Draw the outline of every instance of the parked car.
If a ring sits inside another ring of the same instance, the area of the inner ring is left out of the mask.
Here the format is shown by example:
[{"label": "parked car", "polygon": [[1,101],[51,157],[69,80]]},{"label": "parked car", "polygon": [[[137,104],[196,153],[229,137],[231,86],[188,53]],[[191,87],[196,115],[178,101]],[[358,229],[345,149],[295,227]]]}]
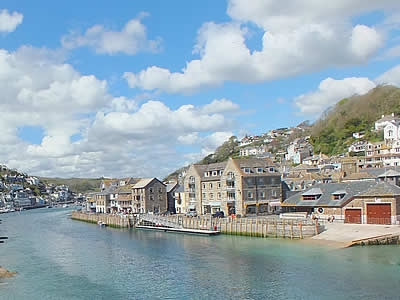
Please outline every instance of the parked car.
[{"label": "parked car", "polygon": [[188,211],[186,214],[187,217],[197,217],[197,212],[195,211]]},{"label": "parked car", "polygon": [[216,211],[213,215],[212,213],[212,217],[215,218],[223,218],[224,216],[224,212],[222,211]]}]

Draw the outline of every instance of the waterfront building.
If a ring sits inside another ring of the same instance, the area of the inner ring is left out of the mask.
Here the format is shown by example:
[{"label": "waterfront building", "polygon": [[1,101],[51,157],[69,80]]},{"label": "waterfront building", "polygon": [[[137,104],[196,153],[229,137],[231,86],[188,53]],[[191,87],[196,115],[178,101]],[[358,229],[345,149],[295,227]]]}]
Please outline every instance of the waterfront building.
[{"label": "waterfront building", "polygon": [[400,218],[400,187],[386,182],[378,182],[366,180],[355,182],[355,181],[336,183],[328,183],[318,184],[304,191],[287,198],[282,204],[282,206],[285,212],[305,212],[316,215],[317,217],[326,219],[330,216],[334,216],[336,220],[341,220],[347,223],[370,224],[399,224]]},{"label": "waterfront building", "polygon": [[110,213],[111,208],[110,195],[112,195],[108,192],[101,192],[95,194],[95,200],[96,204],[95,205],[96,213]]},{"label": "waterfront building", "polygon": [[204,214],[214,213],[217,211],[223,211],[225,215],[238,214],[242,216],[263,213],[270,213],[280,209],[280,203],[282,196],[282,189],[281,174],[277,172],[276,165],[269,159],[260,159],[256,158],[242,159],[234,159],[230,158],[227,162],[204,165],[191,165],[184,180],[184,185],[185,195],[189,200],[188,210],[195,210],[199,213]]},{"label": "waterfront building", "polygon": [[163,212],[167,210],[167,196],[166,185],[162,182],[156,178],[146,178],[140,180],[132,186],[132,208],[134,213],[158,213]]},{"label": "waterfront building", "polygon": [[174,183],[168,183],[166,184],[167,200],[167,211],[172,213],[176,213],[176,209],[175,204],[176,203],[175,196],[175,191],[179,188],[179,184],[176,182],[172,182]]},{"label": "waterfront building", "polygon": [[184,213],[188,211],[189,201],[189,199],[186,194],[184,189],[184,185],[182,184],[183,185],[179,185],[177,189],[175,191],[175,198],[174,196],[175,203],[176,214]]},{"label": "waterfront building", "polygon": [[190,166],[184,179],[184,188],[186,196],[189,200],[189,204],[186,209],[189,211],[194,210],[201,214],[213,213],[224,209],[221,206],[222,195],[221,182],[221,175],[226,166],[226,162],[221,163],[216,163],[205,165],[194,164]]},{"label": "waterfront building", "polygon": [[222,205],[223,211],[228,215],[233,214],[239,214],[243,216],[262,213],[270,213],[279,210],[282,196],[282,189],[281,174],[277,172],[277,166],[269,159],[234,159],[230,158],[223,172],[221,181],[223,192]]}]

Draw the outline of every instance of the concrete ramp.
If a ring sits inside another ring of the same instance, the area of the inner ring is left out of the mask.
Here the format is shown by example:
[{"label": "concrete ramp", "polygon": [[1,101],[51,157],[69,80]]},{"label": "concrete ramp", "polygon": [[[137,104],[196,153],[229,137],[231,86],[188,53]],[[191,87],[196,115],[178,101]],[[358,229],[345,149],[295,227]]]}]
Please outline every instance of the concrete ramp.
[{"label": "concrete ramp", "polygon": [[377,239],[381,237],[385,237],[400,236],[400,225],[381,225],[359,224],[346,224],[335,223],[326,225],[326,230],[315,236],[309,239],[324,245],[325,241],[326,244],[335,243],[341,244],[345,247],[351,246],[358,241],[373,239]]}]

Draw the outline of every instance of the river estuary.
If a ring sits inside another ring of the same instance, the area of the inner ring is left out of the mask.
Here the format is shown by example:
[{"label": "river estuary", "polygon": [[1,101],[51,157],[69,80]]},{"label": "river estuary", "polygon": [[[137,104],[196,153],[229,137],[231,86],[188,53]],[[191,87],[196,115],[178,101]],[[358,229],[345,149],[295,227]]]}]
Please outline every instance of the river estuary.
[{"label": "river estuary", "polygon": [[26,211],[1,215],[0,236],[7,235],[10,239],[0,246],[0,265],[18,273],[15,277],[0,280],[0,299],[400,299],[400,246],[377,246],[340,249],[312,245],[297,241],[227,236],[202,236],[135,230],[118,230],[72,220],[69,218],[70,210],[59,208]]}]

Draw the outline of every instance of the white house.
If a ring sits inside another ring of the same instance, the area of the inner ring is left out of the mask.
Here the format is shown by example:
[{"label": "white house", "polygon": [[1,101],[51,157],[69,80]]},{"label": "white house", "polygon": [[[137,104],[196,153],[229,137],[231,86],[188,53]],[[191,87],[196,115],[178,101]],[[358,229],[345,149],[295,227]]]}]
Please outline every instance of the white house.
[{"label": "white house", "polygon": [[391,115],[382,115],[382,118],[376,121],[375,124],[375,130],[383,130],[387,125],[392,124],[399,125],[400,123],[400,118],[396,117],[393,112]]},{"label": "white house", "polygon": [[392,142],[400,139],[400,124],[390,123],[384,127],[384,138],[385,142],[390,143]]}]

